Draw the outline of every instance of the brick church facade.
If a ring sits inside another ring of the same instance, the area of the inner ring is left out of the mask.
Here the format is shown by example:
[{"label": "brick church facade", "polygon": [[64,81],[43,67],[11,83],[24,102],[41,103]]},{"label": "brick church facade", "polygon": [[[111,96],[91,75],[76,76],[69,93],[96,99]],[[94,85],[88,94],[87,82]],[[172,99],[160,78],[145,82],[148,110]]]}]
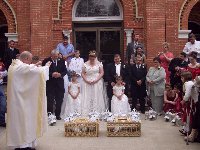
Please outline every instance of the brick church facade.
[{"label": "brick church facade", "polygon": [[42,58],[49,56],[51,50],[55,48],[58,43],[62,41],[62,36],[63,34],[70,37],[70,42],[73,43],[76,49],[80,49],[85,56],[89,49],[95,49],[101,54],[102,58],[106,58],[114,53],[119,52],[124,56],[127,43],[131,41],[131,37],[133,33],[138,33],[141,37],[141,41],[144,43],[147,54],[148,62],[160,51],[162,50],[162,43],[166,41],[170,44],[170,50],[176,55],[182,50],[187,40],[187,34],[192,30],[198,37],[200,33],[200,0],[92,0],[12,0],[0,0],[0,30],[1,54],[6,46],[6,41],[12,39],[18,42],[18,46],[21,51],[26,50],[30,50],[34,55],[38,55]]}]

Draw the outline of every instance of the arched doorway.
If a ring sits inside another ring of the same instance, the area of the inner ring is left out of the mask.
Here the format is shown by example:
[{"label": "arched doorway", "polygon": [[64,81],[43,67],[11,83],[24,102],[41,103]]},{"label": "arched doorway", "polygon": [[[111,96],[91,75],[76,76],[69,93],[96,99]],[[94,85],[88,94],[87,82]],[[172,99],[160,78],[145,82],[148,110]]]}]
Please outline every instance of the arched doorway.
[{"label": "arched doorway", "polygon": [[123,54],[123,10],[120,1],[118,0],[76,0],[73,7],[72,17],[73,25],[73,30],[74,44],[75,48],[81,51],[82,57],[86,60],[90,50],[95,50],[99,53],[99,57],[105,64],[109,63],[113,61],[113,54],[120,53],[118,54]]},{"label": "arched doorway", "polygon": [[191,32],[194,33],[196,36],[198,41],[199,39],[200,41],[200,0],[199,2],[195,4],[190,13],[188,20],[188,29],[193,31]]},{"label": "arched doorway", "polygon": [[6,38],[5,33],[8,33],[8,27],[6,18],[3,12],[0,10],[0,58],[3,58],[4,54],[5,49],[6,51],[7,45],[7,36]]}]

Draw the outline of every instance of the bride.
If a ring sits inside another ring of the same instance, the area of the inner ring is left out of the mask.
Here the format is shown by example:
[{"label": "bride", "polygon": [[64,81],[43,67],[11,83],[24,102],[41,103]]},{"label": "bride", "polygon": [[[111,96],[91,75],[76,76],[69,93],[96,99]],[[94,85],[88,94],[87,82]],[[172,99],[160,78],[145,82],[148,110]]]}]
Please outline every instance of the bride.
[{"label": "bride", "polygon": [[81,101],[82,99],[81,105],[82,111],[82,115],[88,115],[88,113],[92,111],[96,111],[100,113],[106,110],[106,93],[104,87],[105,87],[103,83],[103,74],[104,76],[103,64],[97,60],[97,55],[95,51],[90,51],[89,55],[89,59],[88,61],[84,63],[82,73],[83,82],[82,83],[82,92]]}]

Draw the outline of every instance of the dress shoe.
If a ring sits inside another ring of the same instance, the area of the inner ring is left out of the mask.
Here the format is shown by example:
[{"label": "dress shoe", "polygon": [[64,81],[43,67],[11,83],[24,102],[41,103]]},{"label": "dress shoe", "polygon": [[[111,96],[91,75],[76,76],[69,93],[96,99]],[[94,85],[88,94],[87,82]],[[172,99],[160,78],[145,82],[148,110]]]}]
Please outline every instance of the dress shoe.
[{"label": "dress shoe", "polygon": [[56,116],[57,121],[58,120],[61,120],[61,117],[60,116]]},{"label": "dress shoe", "polygon": [[0,127],[6,127],[6,123],[0,123]]}]

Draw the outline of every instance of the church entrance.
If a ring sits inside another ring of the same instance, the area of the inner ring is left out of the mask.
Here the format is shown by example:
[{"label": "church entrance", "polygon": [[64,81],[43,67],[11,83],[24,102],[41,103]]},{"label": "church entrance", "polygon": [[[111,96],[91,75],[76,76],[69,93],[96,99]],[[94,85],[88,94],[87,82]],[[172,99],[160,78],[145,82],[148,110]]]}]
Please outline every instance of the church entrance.
[{"label": "church entrance", "polygon": [[196,3],[192,9],[189,16],[188,23],[188,29],[193,31],[191,32],[195,34],[198,41],[200,41],[200,8],[199,10],[200,6],[200,1]]},{"label": "church entrance", "polygon": [[113,62],[113,54],[121,54],[123,59],[123,14],[122,7],[119,0],[109,0],[111,1],[103,0],[76,0],[73,9],[72,19],[73,21],[73,33],[74,43],[75,49],[80,50],[81,56],[86,60],[88,59],[88,55],[90,50],[96,50],[98,54],[99,59],[105,64]]},{"label": "church entrance", "polygon": [[4,51],[6,50],[7,46],[7,37],[5,37],[5,33],[8,33],[8,29],[7,22],[6,18],[3,12],[0,10],[0,58],[2,59],[4,55]]}]

